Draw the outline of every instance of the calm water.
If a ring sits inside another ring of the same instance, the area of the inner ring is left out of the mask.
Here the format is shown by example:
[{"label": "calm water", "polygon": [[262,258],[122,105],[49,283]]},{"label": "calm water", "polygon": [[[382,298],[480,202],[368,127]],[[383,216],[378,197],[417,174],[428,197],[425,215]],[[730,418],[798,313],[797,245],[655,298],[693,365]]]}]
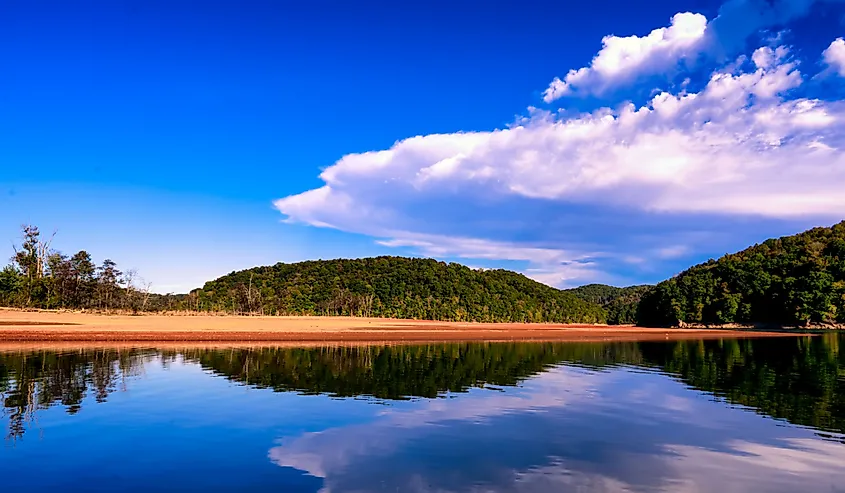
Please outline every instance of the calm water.
[{"label": "calm water", "polygon": [[452,344],[401,347],[221,349],[216,350],[92,349],[0,353],[1,427],[6,438],[0,449],[0,469],[4,491],[237,491],[256,489],[297,492],[513,492],[592,491],[845,492],[845,351],[839,352],[845,337],[830,334],[819,337],[736,341],[591,344]]}]

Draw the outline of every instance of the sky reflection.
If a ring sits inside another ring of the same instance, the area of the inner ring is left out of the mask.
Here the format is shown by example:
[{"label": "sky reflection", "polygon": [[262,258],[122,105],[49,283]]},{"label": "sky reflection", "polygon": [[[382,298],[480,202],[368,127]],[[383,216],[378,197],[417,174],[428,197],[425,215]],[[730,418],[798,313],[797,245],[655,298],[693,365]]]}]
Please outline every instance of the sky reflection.
[{"label": "sky reflection", "polygon": [[[0,450],[0,468],[5,487],[41,491],[132,491],[233,491],[268,488],[284,491],[333,493],[373,491],[434,492],[746,492],[845,492],[845,438],[841,433],[841,359],[836,338],[735,343],[629,343],[610,345],[477,344],[365,349],[338,352],[332,349],[180,351],[143,350],[0,353],[1,427],[10,431]],[[395,393],[402,389],[409,392],[402,400]],[[799,426],[819,422],[826,426]]]},{"label": "sky reflection", "polygon": [[508,492],[591,491],[610,492],[643,491],[834,491],[845,479],[845,444],[820,439],[813,431],[792,426],[730,406],[707,395],[691,390],[662,374],[619,368],[598,372],[562,366],[527,381],[521,388],[499,392],[477,389],[453,399],[419,401],[410,409],[388,409],[370,422],[334,428],[282,439],[269,453],[270,459],[279,465],[304,471],[325,480],[322,492],[383,491],[497,491]]}]

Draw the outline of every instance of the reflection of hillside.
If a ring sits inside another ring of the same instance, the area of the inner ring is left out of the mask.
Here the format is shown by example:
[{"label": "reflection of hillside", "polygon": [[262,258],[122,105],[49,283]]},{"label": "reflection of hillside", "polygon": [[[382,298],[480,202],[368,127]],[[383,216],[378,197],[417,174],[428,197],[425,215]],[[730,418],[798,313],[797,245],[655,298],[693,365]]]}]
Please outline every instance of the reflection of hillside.
[{"label": "reflection of hillside", "polygon": [[185,356],[220,375],[245,384],[282,391],[294,390],[309,393],[325,393],[341,396],[367,395],[389,399],[408,397],[434,397],[445,391],[460,391],[479,384],[514,385],[519,381],[540,372],[549,365],[570,361],[593,366],[603,366],[617,361],[636,362],[640,360],[634,343],[610,345],[594,344],[539,344],[525,343],[503,344],[463,344],[414,346],[333,347],[312,349],[277,349],[210,351],[186,351]]},{"label": "reflection of hillside", "polygon": [[181,357],[188,363],[195,362],[219,376],[256,388],[347,396],[368,395],[379,398],[434,397],[446,391],[460,391],[483,384],[512,386],[554,364],[567,363],[597,368],[620,364],[648,366],[663,369],[692,387],[726,398],[730,402],[752,407],[765,414],[825,430],[845,433],[845,353],[839,352],[840,335],[830,334],[812,338],[595,344],[505,343],[402,346],[234,349],[161,351],[145,350],[89,350],[0,354],[0,394],[10,439],[20,438],[38,411],[61,403],[71,415],[79,411],[86,396],[103,403],[111,392],[123,388],[127,376],[138,373],[144,364],[157,356],[168,362]]},{"label": "reflection of hillside", "polygon": [[845,353],[839,351],[839,345],[844,337],[834,332],[822,336],[801,338],[707,341],[668,343],[639,343],[645,361],[677,376],[691,387],[721,396],[733,403],[755,408],[758,412],[798,424],[841,433],[845,432]]}]

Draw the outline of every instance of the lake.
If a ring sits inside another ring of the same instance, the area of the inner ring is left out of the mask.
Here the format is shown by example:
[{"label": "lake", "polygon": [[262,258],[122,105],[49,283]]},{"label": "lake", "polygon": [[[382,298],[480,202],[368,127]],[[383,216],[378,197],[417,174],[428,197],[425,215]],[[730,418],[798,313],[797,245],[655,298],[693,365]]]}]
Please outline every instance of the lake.
[{"label": "lake", "polygon": [[490,343],[298,348],[81,348],[0,352],[0,397],[2,401],[0,467],[5,491],[239,491],[255,489],[291,492],[707,492],[845,492],[845,349],[845,336],[827,334],[815,337],[700,341],[594,344],[560,343]]}]

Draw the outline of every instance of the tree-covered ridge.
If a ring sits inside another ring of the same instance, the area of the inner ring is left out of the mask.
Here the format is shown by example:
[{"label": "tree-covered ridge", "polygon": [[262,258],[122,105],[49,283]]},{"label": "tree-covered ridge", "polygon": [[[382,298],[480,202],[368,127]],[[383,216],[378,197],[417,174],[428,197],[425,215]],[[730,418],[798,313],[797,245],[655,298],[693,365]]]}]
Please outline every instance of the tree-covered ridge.
[{"label": "tree-covered ridge", "polygon": [[499,322],[547,322],[600,323],[606,320],[604,309],[595,304],[583,301],[574,295],[534,281],[520,274],[504,270],[475,270],[459,264],[440,262],[434,260],[384,256],[372,258],[311,261],[291,264],[283,263],[236,272],[207,283],[202,289],[192,292],[188,303],[202,310],[242,313],[301,315],[346,315],[437,320]]},{"label": "tree-covered ridge", "polygon": [[812,229],[796,235],[769,240],[742,251],[692,267],[674,278],[662,282],[644,296],[639,306],[638,321],[641,325],[673,326],[683,323],[714,324],[764,324],[789,326],[845,324],[845,221],[830,227]]},{"label": "tree-covered ridge", "polygon": [[590,284],[567,290],[583,300],[588,302],[597,304],[603,307],[607,313],[607,324],[633,324],[637,322],[637,308],[640,300],[645,293],[653,287],[649,285],[639,285],[624,287],[618,287],[601,284]]}]

